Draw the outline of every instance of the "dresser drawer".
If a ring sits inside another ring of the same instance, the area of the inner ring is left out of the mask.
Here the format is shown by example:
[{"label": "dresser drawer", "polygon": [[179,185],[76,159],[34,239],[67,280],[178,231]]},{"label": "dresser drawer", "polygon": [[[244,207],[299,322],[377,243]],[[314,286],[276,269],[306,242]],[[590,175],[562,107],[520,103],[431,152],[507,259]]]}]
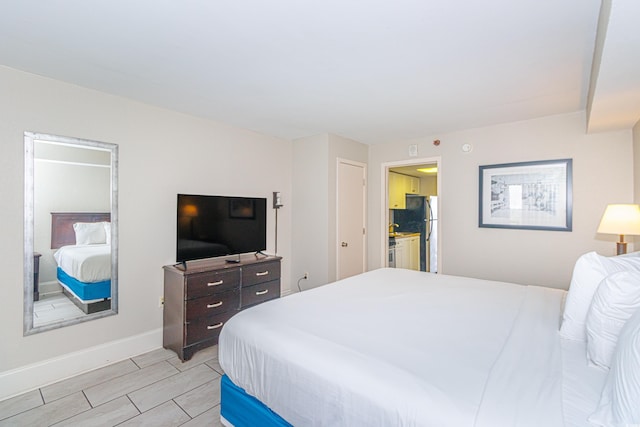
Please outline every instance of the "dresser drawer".
[{"label": "dresser drawer", "polygon": [[247,287],[242,287],[242,308],[273,299],[280,297],[280,280],[276,279],[276,280]]},{"label": "dresser drawer", "polygon": [[213,339],[218,337],[223,326],[232,316],[238,312],[237,310],[232,310],[227,312],[205,318],[195,320],[186,324],[186,345],[190,345],[205,340]]},{"label": "dresser drawer", "polygon": [[243,287],[249,286],[260,283],[276,280],[280,278],[280,264],[279,260],[274,262],[269,262],[243,267],[242,272],[242,279]]},{"label": "dresser drawer", "polygon": [[206,296],[186,301],[186,320],[191,321],[201,317],[203,318],[212,316],[232,310],[238,310],[240,305],[240,293],[237,287],[233,290]]},{"label": "dresser drawer", "polygon": [[240,279],[240,268],[235,268],[231,270],[201,273],[188,276],[186,280],[186,286],[185,299],[190,299],[230,290],[239,287]]},{"label": "dresser drawer", "polygon": [[183,362],[191,359],[195,352],[216,344],[224,324],[234,315],[246,307],[254,306],[262,302],[280,297],[281,257],[271,257],[259,258],[251,254],[246,254],[238,258],[239,263],[231,264],[222,259],[195,261],[183,266],[171,265],[164,267],[163,345],[166,348],[175,351]]}]

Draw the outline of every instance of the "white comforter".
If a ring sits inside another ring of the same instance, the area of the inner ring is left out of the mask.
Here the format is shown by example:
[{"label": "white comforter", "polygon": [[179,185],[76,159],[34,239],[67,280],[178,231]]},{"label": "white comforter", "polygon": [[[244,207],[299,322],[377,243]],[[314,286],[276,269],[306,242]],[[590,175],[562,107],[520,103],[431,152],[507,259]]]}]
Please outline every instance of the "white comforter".
[{"label": "white comforter", "polygon": [[237,314],[224,327],[219,338],[219,362],[230,379],[295,426],[562,426],[562,351],[558,331],[564,291],[396,269],[380,269],[315,289],[262,304]]},{"label": "white comforter", "polygon": [[54,257],[59,267],[69,275],[83,282],[96,282],[110,279],[111,275],[111,245],[93,244],[95,245],[80,245],[64,246],[54,253]]}]

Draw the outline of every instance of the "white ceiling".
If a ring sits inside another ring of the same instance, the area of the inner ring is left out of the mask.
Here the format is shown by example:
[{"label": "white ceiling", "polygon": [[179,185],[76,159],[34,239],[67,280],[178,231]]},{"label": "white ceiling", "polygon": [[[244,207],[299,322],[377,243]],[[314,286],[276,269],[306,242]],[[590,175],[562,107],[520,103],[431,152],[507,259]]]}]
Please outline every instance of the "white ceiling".
[{"label": "white ceiling", "polygon": [[[110,0],[0,1],[0,61],[2,65],[197,116],[207,117],[289,140],[329,132],[370,144],[402,140],[457,130],[587,109],[600,0],[270,0]],[[605,37],[598,81],[593,90],[590,125],[599,120],[598,129],[633,125],[640,116],[640,111],[631,111],[624,123],[619,123],[619,102],[611,97],[629,97],[629,84],[636,89],[631,99],[624,102],[626,113],[638,106],[640,53],[638,0],[603,0],[613,4],[608,31],[615,38],[630,39],[626,47]]]}]

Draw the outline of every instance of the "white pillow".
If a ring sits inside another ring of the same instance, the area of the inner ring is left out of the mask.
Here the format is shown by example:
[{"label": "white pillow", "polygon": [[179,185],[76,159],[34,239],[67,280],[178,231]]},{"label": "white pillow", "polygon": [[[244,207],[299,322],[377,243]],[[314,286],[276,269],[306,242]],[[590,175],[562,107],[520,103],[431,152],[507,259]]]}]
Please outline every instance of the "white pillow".
[{"label": "white pillow", "polygon": [[585,326],[587,314],[594,294],[600,282],[607,276],[616,272],[632,270],[640,271],[640,252],[636,252],[622,256],[606,257],[599,255],[594,251],[583,255],[576,261],[565,306],[560,334],[563,338],[581,341],[586,341],[586,330]]},{"label": "white pillow", "polygon": [[640,310],[638,310],[626,323],[621,331],[608,376],[596,411],[589,417],[589,421],[600,426],[621,426],[640,425]]},{"label": "white pillow", "polygon": [[105,243],[109,245],[111,244],[111,223],[109,222],[103,222],[106,238]]},{"label": "white pillow", "polygon": [[106,236],[104,224],[101,221],[96,223],[74,223],[73,226],[76,238],[76,245],[105,244],[106,242]]},{"label": "white pillow", "polygon": [[612,360],[620,332],[627,321],[640,307],[640,272],[634,271],[628,271],[610,274],[600,283],[594,295],[587,317],[586,325],[587,341],[587,354],[591,362],[602,367],[609,368]]}]

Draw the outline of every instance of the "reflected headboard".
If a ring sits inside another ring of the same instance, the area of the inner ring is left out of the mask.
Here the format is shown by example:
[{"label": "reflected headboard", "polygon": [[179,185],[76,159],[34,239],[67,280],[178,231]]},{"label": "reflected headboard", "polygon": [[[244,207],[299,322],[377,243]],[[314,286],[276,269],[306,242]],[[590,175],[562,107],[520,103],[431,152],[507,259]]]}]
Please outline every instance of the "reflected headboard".
[{"label": "reflected headboard", "polygon": [[93,222],[110,221],[110,213],[69,212],[52,212],[51,233],[51,249],[57,249],[63,246],[70,245],[75,245],[75,233],[73,228],[73,224],[79,222]]}]

